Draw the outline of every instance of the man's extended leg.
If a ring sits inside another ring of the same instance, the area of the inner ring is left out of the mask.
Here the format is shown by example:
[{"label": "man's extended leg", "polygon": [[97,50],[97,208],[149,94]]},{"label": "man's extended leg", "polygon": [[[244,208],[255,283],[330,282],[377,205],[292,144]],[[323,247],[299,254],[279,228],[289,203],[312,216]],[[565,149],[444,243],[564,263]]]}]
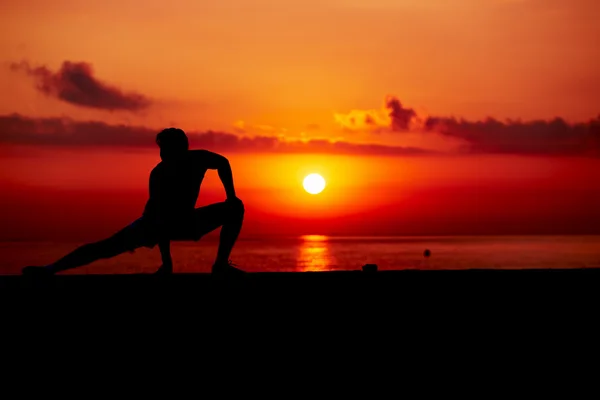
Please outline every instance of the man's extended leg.
[{"label": "man's extended leg", "polygon": [[44,267],[25,267],[22,273],[35,273],[34,271],[50,273],[51,274],[89,264],[100,259],[110,258],[123,253],[127,251],[131,251],[142,246],[139,236],[140,226],[135,223],[130,225],[108,238],[100,241],[83,245],[73,251],[55,262]]},{"label": "man's extended leg", "polygon": [[241,230],[245,211],[243,203],[238,200],[234,200],[214,204],[207,206],[195,209],[195,218],[196,240],[221,226],[220,239],[216,258],[213,270],[217,267],[225,267],[229,266],[229,257]]}]

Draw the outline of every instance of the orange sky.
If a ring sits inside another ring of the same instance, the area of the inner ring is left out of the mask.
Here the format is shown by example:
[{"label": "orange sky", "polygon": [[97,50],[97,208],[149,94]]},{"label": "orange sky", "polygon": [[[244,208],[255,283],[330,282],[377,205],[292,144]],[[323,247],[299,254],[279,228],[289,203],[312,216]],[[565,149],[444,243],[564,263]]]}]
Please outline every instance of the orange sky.
[{"label": "orange sky", "polygon": [[[123,126],[152,131],[173,125],[198,134],[208,131],[231,133],[238,138],[273,137],[285,142],[299,140],[300,151],[256,150],[245,144],[217,149],[232,159],[235,181],[251,210],[249,227],[259,233],[259,221],[295,227],[302,233],[360,232],[376,233],[378,225],[388,232],[429,233],[419,221],[435,210],[439,224],[432,223],[430,231],[452,233],[451,224],[462,220],[471,231],[519,232],[518,224],[529,216],[534,230],[553,232],[547,221],[557,217],[556,231],[587,231],[588,215],[600,219],[592,209],[599,198],[600,188],[593,178],[600,171],[598,122],[588,122],[600,115],[600,2],[593,0],[271,0],[244,1],[154,0],[19,0],[0,3],[0,118],[0,189],[5,188],[0,221],[12,229],[3,229],[0,239],[10,237],[20,219],[33,216],[23,205],[52,213],[69,203],[71,211],[84,198],[103,216],[109,211],[107,195],[123,196],[123,213],[111,220],[92,216],[90,221],[106,222],[106,233],[142,211],[149,169],[159,160],[149,134],[147,147],[134,140],[133,149],[125,149],[116,127]],[[94,136],[79,125],[72,129],[85,143],[72,146],[68,138],[52,147],[52,141],[63,133],[39,124],[40,118],[63,118],[70,127],[80,121],[99,121],[110,133]],[[301,190],[301,177],[310,172],[322,172],[329,184],[324,194],[312,197]],[[71,80],[81,73],[100,83],[102,92],[72,93]],[[333,140],[359,147],[337,150],[301,146],[311,139]],[[220,197],[216,175],[209,177],[202,202]],[[367,148],[367,144],[416,148],[443,154],[409,155],[403,149]],[[15,127],[14,113],[25,126],[34,126],[26,140]],[[507,123],[502,127],[485,122],[488,116]],[[345,226],[335,218],[356,218]]]},{"label": "orange sky", "polygon": [[98,76],[125,89],[142,92],[158,102],[142,115],[114,115],[69,107],[39,97],[28,83],[3,68],[0,74],[0,87],[15,96],[1,96],[0,113],[21,112],[30,115],[54,115],[62,113],[86,118],[141,123],[154,127],[175,122],[188,129],[228,129],[239,119],[253,125],[266,125],[298,134],[311,122],[329,129],[335,128],[333,113],[380,106],[386,93],[398,96],[404,103],[437,115],[454,115],[470,118],[550,118],[556,116],[579,120],[597,116],[600,99],[600,55],[598,51],[600,6],[596,0],[354,0],[226,1],[176,0],[167,2],[150,0],[56,0],[2,1],[0,16],[0,53],[5,61],[25,60],[57,69],[64,60],[91,62]]}]

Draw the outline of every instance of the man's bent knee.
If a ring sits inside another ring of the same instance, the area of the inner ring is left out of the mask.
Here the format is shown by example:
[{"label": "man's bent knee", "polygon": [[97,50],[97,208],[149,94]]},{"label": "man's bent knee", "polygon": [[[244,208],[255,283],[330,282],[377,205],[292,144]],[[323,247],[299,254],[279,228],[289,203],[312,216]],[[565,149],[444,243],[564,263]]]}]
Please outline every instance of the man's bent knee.
[{"label": "man's bent knee", "polygon": [[235,218],[243,218],[245,212],[245,208],[243,202],[240,200],[235,200],[237,201],[232,201],[228,203],[228,209],[227,211],[229,215]]},{"label": "man's bent knee", "polygon": [[230,206],[231,212],[244,214],[245,209],[244,204],[241,200],[231,201]]}]

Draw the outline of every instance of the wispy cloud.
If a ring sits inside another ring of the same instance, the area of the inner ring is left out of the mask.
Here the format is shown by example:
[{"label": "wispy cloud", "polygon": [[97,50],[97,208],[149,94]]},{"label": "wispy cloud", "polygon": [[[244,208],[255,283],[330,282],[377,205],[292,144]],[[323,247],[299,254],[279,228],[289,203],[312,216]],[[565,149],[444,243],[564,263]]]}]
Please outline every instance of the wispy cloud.
[{"label": "wispy cloud", "polygon": [[37,90],[49,96],[54,97],[62,101],[79,106],[107,110],[118,110],[137,111],[147,108],[152,102],[145,96],[134,92],[126,93],[116,87],[101,81],[94,76],[92,65],[84,62],[78,62],[64,61],[60,69],[54,72],[45,66],[32,66],[26,61],[10,64],[11,70],[24,72],[35,80]]}]

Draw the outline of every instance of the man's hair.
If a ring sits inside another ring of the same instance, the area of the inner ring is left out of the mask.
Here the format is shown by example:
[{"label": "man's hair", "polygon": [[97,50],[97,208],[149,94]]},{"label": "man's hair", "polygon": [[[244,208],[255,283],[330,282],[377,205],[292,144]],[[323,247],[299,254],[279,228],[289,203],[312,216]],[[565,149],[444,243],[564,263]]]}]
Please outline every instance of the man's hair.
[{"label": "man's hair", "polygon": [[161,149],[166,151],[173,152],[185,151],[189,149],[189,145],[188,138],[184,131],[178,128],[166,128],[157,134],[156,139],[156,143]]}]

